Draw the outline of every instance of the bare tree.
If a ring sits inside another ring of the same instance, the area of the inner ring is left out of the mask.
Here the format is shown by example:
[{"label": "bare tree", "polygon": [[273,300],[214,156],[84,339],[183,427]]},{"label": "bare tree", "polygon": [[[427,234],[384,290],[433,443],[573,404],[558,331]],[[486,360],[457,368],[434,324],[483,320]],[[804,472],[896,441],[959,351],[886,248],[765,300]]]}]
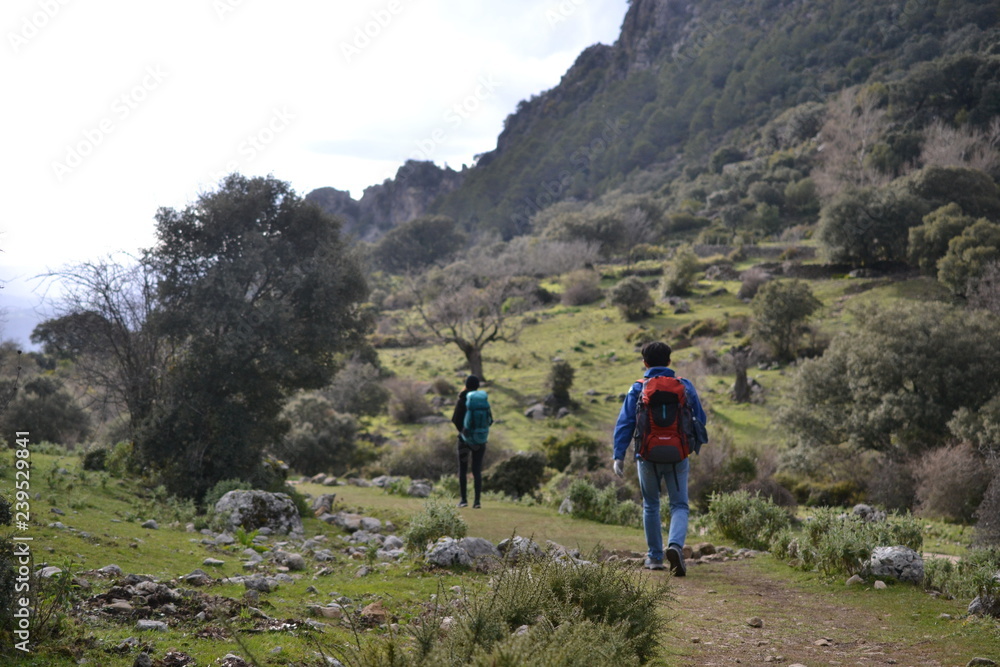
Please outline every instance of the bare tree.
[{"label": "bare tree", "polygon": [[630,209],[624,214],[622,221],[622,240],[626,253],[626,268],[630,268],[634,257],[635,248],[642,243],[646,242],[652,235],[652,223],[647,213],[638,206]]},{"label": "bare tree", "polygon": [[969,305],[974,308],[984,309],[1000,315],[1000,262],[994,261],[988,265],[980,276],[974,280],[969,292]]},{"label": "bare tree", "polygon": [[878,94],[868,89],[846,89],[828,104],[826,120],[820,134],[822,138],[822,167],[814,172],[813,179],[822,195],[831,196],[846,187],[858,188],[883,185],[889,178],[877,170],[867,159],[886,127],[885,110],[880,107],[881,101]]},{"label": "bare tree", "polygon": [[435,338],[442,343],[456,345],[465,356],[470,373],[484,380],[483,361],[483,349],[490,343],[501,341],[514,342],[522,329],[521,320],[505,310],[504,305],[508,298],[518,293],[511,278],[493,280],[484,287],[478,287],[471,283],[457,284],[453,280],[446,283],[435,297],[429,298],[418,289],[412,290],[416,298],[416,308],[423,323]]},{"label": "bare tree", "polygon": [[925,131],[924,142],[921,153],[921,161],[924,165],[965,167],[969,167],[992,174],[1000,167],[1000,116],[993,119],[988,128],[981,130],[974,128],[954,128],[939,120],[928,126]]},{"label": "bare tree", "polygon": [[82,377],[89,385],[103,389],[106,405],[127,409],[131,427],[135,427],[151,411],[158,392],[162,369],[168,354],[167,344],[154,334],[149,325],[156,312],[157,273],[146,259],[124,255],[71,266],[44,276],[63,289],[56,317],[37,325],[31,336],[33,342],[43,344],[47,352],[74,359]]}]

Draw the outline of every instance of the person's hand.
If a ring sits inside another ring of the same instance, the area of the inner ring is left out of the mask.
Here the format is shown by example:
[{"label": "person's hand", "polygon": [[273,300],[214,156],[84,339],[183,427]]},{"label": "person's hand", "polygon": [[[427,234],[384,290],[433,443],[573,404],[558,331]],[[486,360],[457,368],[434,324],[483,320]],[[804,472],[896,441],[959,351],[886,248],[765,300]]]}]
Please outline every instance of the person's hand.
[{"label": "person's hand", "polygon": [[618,477],[622,478],[624,474],[623,460],[619,459],[615,459],[613,463],[613,468],[614,472]]}]

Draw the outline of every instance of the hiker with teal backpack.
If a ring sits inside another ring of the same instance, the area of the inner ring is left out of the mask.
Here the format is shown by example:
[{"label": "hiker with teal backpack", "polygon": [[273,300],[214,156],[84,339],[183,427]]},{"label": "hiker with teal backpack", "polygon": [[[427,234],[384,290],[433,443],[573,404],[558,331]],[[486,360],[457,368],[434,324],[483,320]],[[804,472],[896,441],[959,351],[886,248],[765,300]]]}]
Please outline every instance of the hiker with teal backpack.
[{"label": "hiker with teal backpack", "polygon": [[[625,397],[614,432],[614,472],[621,478],[624,473],[624,460],[629,444],[634,445],[643,505],[643,522],[648,551],[644,566],[651,570],[663,570],[665,557],[674,576],[686,576],[683,552],[689,516],[688,492],[689,453],[698,452],[707,439],[705,428],[706,416],[695,388],[688,379],[678,378],[670,366],[671,348],[665,342],[648,342],[641,350],[646,371],[643,378],[632,385]],[[668,546],[664,551],[660,507],[660,479],[665,483],[669,499],[670,515]]]},{"label": "hiker with teal backpack", "polygon": [[481,508],[482,467],[490,426],[494,422],[486,391],[479,390],[480,383],[479,378],[471,374],[466,380],[464,390],[460,393],[453,412],[452,421],[458,430],[457,450],[459,470],[460,501],[458,507],[467,507],[467,475],[470,468],[470,458],[474,485],[474,509]]}]

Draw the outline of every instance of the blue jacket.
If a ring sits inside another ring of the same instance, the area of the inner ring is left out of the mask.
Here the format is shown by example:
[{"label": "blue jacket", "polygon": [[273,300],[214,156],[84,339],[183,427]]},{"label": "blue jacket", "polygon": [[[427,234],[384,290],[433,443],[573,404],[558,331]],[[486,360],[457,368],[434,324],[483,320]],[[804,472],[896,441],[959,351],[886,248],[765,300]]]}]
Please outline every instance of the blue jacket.
[{"label": "blue jacket", "polygon": [[[642,382],[635,382],[627,393],[618,418],[614,432],[614,459],[620,459],[624,460],[627,449],[632,443],[632,438],[635,427],[636,404],[642,389]],[[680,378],[687,391],[688,398],[691,402],[695,418],[703,424],[707,423],[704,410],[694,386],[688,379]],[[670,377],[676,377],[675,371],[666,367],[651,367],[646,370],[644,378],[665,376]],[[637,451],[634,458],[638,458]]]}]

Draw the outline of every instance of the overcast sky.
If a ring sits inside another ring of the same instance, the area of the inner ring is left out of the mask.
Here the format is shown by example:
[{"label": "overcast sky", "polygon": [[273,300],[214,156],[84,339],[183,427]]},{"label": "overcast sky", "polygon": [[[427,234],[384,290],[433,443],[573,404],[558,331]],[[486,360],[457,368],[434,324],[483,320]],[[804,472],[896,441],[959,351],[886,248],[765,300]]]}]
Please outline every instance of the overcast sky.
[{"label": "overcast sky", "polygon": [[452,0],[183,0],[156,2],[127,0],[4,0],[1,17],[0,80],[9,99],[4,106],[2,177],[5,193],[0,220],[0,304],[17,308],[34,283],[25,279],[42,271],[120,251],[133,251],[153,244],[154,214],[160,206],[182,208],[232,170],[251,175],[271,174],[290,183],[302,195],[317,187],[334,186],[360,198],[364,188],[390,178],[406,159],[427,159],[459,169],[477,154],[493,149],[504,119],[520,101],[554,86],[584,47],[616,41],[627,7],[627,0],[514,0],[486,3]]}]

